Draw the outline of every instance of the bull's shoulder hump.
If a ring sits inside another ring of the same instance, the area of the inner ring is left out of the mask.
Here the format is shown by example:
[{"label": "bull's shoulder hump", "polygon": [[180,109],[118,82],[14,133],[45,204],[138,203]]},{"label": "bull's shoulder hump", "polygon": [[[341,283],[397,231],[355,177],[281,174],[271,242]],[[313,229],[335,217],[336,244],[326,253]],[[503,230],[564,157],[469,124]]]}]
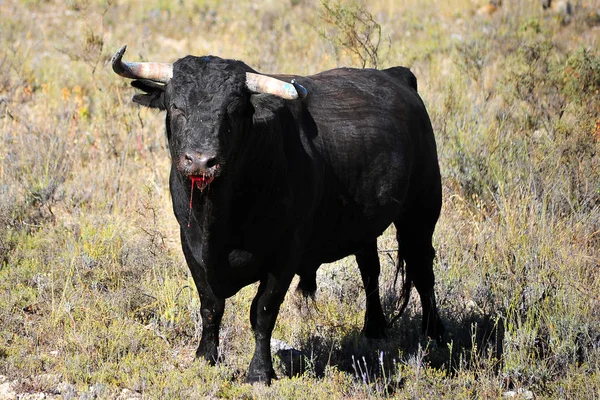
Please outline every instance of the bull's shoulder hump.
[{"label": "bull's shoulder hump", "polygon": [[417,79],[415,75],[411,71],[408,67],[397,66],[386,69],[382,71],[387,74],[394,79],[402,82],[410,87],[416,91],[417,91]]}]

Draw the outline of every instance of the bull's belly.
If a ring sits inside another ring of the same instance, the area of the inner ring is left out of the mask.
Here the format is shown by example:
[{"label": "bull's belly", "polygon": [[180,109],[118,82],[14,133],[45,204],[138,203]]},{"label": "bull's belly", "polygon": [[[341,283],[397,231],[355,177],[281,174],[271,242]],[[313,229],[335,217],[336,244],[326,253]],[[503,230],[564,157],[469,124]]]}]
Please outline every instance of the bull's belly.
[{"label": "bull's belly", "polygon": [[364,243],[355,243],[347,242],[345,243],[329,243],[328,246],[324,246],[309,252],[308,255],[308,264],[313,264],[317,266],[321,264],[334,262],[343,258],[357,253],[360,249],[364,247]]},{"label": "bull's belly", "polygon": [[329,221],[325,220],[316,221],[306,249],[305,254],[310,258],[312,263],[323,263],[332,262],[356,253],[367,244],[377,239],[394,221],[400,213],[397,207],[392,207],[386,212],[382,212],[375,216],[368,217],[364,216],[356,216],[342,215]]}]

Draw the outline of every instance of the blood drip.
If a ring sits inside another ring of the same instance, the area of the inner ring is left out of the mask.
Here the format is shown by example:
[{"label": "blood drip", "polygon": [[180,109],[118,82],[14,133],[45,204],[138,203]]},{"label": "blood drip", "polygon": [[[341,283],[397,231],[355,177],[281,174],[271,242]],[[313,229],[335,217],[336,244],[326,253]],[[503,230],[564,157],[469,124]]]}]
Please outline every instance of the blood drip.
[{"label": "blood drip", "polygon": [[189,206],[188,223],[187,227],[190,228],[191,214],[192,213],[193,199],[194,186],[196,186],[201,192],[211,183],[214,178],[205,176],[191,176],[191,186]]},{"label": "blood drip", "polygon": [[193,197],[194,188],[195,180],[193,176],[192,178],[191,188],[190,195],[189,207],[188,218],[188,222],[187,227],[190,228],[191,214],[192,213]]}]

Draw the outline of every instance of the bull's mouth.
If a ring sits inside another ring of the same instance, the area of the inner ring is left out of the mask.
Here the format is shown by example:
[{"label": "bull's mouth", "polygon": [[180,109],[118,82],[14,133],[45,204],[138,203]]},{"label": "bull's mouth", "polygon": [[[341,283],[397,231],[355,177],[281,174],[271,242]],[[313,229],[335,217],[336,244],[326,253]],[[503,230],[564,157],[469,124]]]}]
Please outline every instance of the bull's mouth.
[{"label": "bull's mouth", "polygon": [[209,186],[212,181],[214,180],[214,176],[210,175],[200,174],[202,175],[194,175],[190,176],[190,177],[192,184],[191,188],[193,192],[194,186],[202,192],[205,188]]}]

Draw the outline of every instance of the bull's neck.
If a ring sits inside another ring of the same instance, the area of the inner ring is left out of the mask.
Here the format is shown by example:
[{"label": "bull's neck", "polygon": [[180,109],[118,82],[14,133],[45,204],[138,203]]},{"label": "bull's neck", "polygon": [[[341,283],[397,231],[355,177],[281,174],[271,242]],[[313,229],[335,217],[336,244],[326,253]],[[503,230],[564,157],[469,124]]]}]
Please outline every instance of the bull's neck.
[{"label": "bull's neck", "polygon": [[232,184],[235,190],[249,191],[255,195],[273,190],[278,190],[285,176],[287,169],[285,162],[283,131],[276,126],[260,124],[261,125],[252,124],[239,138],[231,149],[228,164],[228,169],[233,180]]}]

